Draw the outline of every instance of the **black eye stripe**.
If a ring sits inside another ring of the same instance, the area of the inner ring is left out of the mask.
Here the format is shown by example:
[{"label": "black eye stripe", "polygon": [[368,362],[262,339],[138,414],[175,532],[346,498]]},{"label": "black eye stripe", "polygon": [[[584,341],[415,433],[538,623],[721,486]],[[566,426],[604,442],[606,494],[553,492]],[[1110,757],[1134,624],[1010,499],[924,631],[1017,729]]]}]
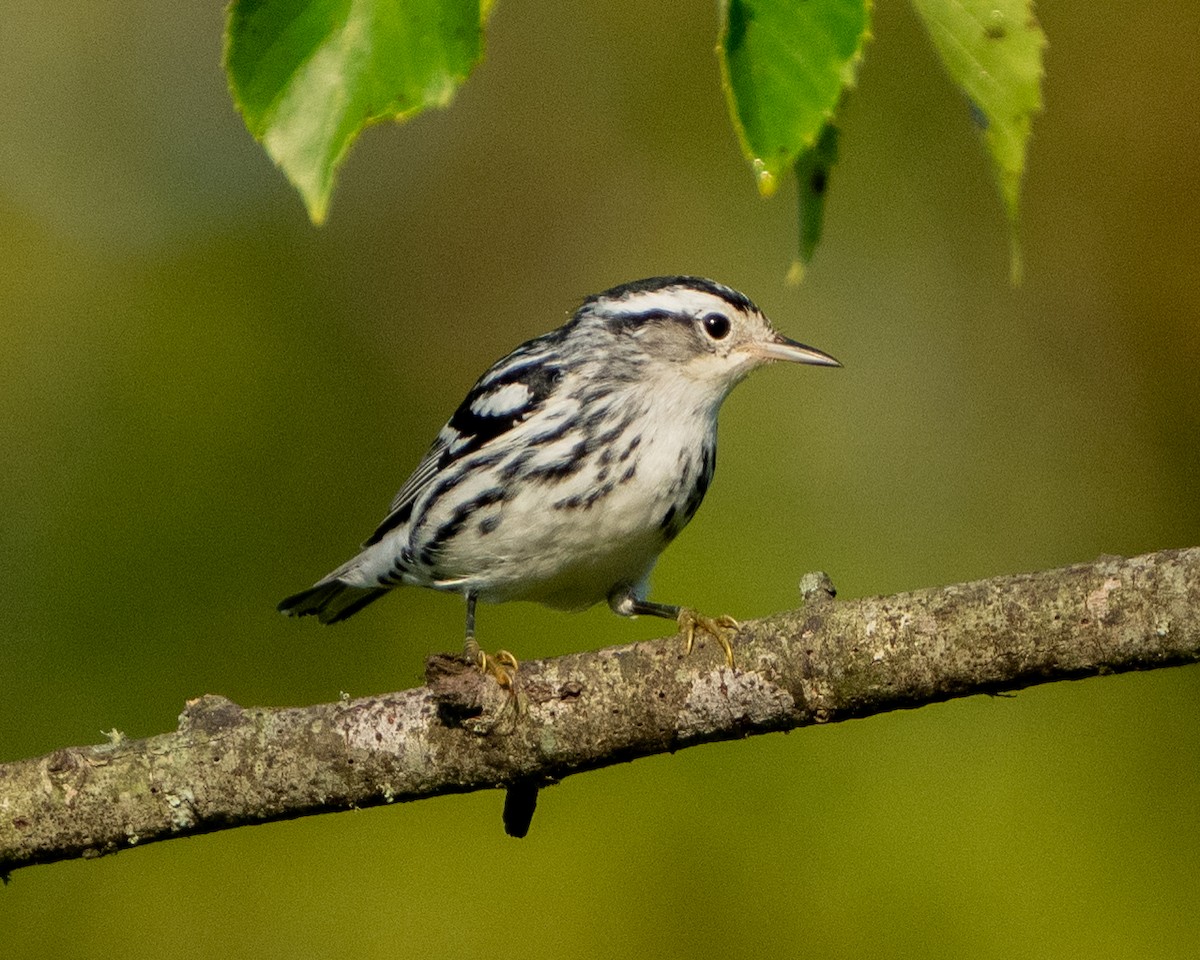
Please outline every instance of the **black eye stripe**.
[{"label": "black eye stripe", "polygon": [[722,314],[718,313],[710,313],[703,318],[702,323],[705,331],[712,339],[719,340],[724,339],[730,331],[731,325],[729,318]]}]

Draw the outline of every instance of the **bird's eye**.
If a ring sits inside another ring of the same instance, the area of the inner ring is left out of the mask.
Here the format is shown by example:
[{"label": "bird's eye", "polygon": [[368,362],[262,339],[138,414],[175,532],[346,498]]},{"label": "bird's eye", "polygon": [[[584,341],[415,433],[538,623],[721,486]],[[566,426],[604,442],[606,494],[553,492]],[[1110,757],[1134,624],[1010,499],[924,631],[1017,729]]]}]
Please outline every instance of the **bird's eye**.
[{"label": "bird's eye", "polygon": [[702,323],[705,331],[713,340],[720,340],[725,338],[729,334],[731,326],[729,319],[724,315],[717,313],[713,313],[703,317]]}]

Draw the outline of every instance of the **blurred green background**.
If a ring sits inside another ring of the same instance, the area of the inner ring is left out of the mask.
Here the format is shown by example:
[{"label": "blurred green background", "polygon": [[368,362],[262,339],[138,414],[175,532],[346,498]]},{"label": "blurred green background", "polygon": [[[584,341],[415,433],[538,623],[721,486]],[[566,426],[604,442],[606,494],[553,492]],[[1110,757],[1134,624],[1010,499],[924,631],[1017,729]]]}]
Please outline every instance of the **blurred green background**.
[{"label": "blurred green background", "polygon": [[[1200,246],[1198,8],[1192,1],[1042,5],[1049,47],[1045,113],[1036,123],[1024,201],[1025,286],[1010,288],[1003,214],[968,116],[906,4],[881,2],[859,87],[848,103],[823,245],[800,290],[783,285],[796,234],[791,195],[760,201],[726,118],[715,56],[714,4],[508,2],[494,10],[486,61],[449,110],[368,131],[346,164],[327,227],[318,231],[232,111],[218,62],[222,13],[216,4],[3,4],[0,32],[0,500],[0,761],[96,741],[112,726],[138,737],[171,729],[186,698],[212,691],[246,704],[303,704],[416,684],[425,653],[458,646],[463,612],[457,598],[410,590],[333,630],[279,618],[273,604],[342,561],[366,534],[475,375],[519,341],[557,325],[585,293],[662,271],[706,273],[749,292],[785,332],[841,357],[845,370],[772,369],[740,387],[723,412],[721,466],[704,510],[658,566],[656,597],[747,618],[795,605],[801,573],[828,569],[845,598],[1200,543]],[[1192,957],[1200,935],[1200,671],[1190,668],[1072,683],[700,749],[580,776],[546,792],[526,841],[503,836],[498,792],[245,829],[18,872],[0,895],[0,949],[6,957],[760,957]],[[530,658],[662,634],[663,624],[513,605],[481,610],[481,637]]]}]

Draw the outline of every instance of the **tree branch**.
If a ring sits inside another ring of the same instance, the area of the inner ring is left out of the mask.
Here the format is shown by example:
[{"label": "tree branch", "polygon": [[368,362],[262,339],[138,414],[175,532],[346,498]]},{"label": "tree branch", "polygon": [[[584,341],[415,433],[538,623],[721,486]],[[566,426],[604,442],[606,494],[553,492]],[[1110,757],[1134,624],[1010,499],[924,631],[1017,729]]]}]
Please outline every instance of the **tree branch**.
[{"label": "tree branch", "polygon": [[1200,548],[1191,548],[933,589],[835,602],[827,578],[811,574],[802,581],[806,602],[802,608],[743,625],[735,643],[737,667],[728,668],[719,646],[701,635],[696,652],[685,659],[677,637],[521,664],[516,699],[453,657],[429,658],[426,686],[396,693],[301,708],[243,708],[217,695],[188,702],[176,731],[140,740],[58,750],[48,756],[0,765],[0,876],[19,866],[109,853],[138,844],[254,823],[502,786],[511,787],[505,818],[511,832],[522,833],[539,786],[590,769],[703,743],[875,714],[980,693],[993,693],[1059,680],[1200,661]]}]

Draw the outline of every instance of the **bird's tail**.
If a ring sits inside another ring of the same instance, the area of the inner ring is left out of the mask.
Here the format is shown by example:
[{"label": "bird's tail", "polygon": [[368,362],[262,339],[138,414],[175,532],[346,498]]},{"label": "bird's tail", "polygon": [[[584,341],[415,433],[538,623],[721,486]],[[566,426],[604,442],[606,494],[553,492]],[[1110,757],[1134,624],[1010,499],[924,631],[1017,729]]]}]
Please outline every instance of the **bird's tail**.
[{"label": "bird's tail", "polygon": [[331,578],[320,582],[314,586],[288,597],[279,603],[277,609],[288,616],[299,616],[316,615],[322,624],[331,624],[346,619],[386,593],[391,588],[355,586],[337,578]]}]

